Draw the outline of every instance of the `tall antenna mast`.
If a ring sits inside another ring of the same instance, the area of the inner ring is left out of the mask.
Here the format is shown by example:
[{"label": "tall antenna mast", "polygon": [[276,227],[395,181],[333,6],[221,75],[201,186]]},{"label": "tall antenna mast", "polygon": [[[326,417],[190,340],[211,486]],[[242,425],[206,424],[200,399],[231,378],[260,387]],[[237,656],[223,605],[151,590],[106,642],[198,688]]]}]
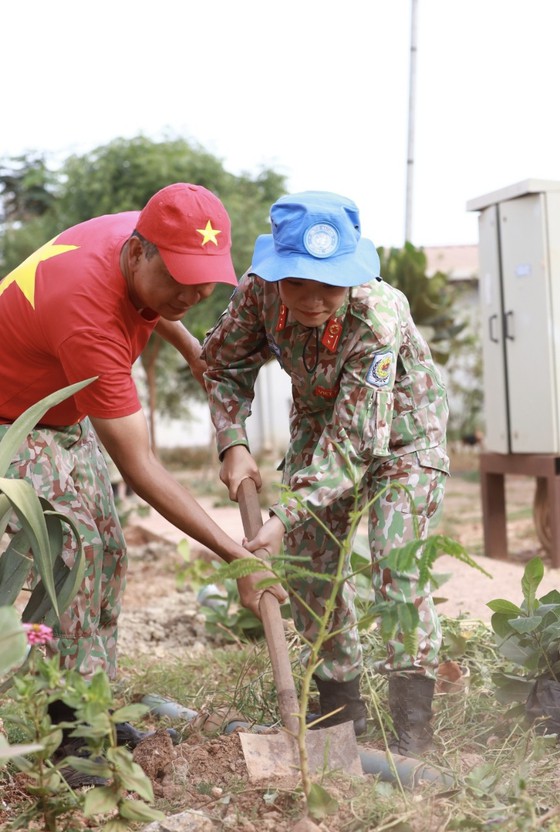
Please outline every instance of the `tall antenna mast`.
[{"label": "tall antenna mast", "polygon": [[413,174],[414,158],[415,99],[416,85],[417,30],[417,12],[418,0],[411,0],[410,58],[409,89],[408,134],[406,185],[405,233],[405,242],[411,241],[412,231]]}]

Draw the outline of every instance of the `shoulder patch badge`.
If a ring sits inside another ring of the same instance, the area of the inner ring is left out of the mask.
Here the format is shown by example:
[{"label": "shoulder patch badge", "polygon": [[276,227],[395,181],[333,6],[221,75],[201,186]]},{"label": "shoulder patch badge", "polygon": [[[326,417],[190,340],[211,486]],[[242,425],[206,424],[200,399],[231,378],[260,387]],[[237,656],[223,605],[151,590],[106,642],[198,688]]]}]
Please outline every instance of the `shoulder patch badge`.
[{"label": "shoulder patch badge", "polygon": [[366,376],[366,382],[374,386],[379,387],[385,386],[390,382],[391,370],[394,358],[394,353],[390,351],[374,355],[373,359]]}]

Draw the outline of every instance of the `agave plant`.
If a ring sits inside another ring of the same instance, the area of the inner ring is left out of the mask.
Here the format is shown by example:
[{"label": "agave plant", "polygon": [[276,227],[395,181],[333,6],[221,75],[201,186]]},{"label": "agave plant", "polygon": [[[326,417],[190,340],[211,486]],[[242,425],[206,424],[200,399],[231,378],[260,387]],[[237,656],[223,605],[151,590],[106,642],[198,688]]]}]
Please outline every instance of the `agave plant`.
[{"label": "agave plant", "polygon": [[[43,622],[52,626],[68,606],[81,585],[84,572],[84,563],[79,532],[71,519],[57,511],[50,502],[38,496],[30,483],[21,479],[5,477],[11,462],[29,432],[48,410],[92,382],[91,378],[64,388],[42,399],[23,413],[8,429],[0,442],[0,540],[6,530],[13,511],[17,515],[21,529],[11,539],[4,551],[0,553],[0,607],[13,605],[18,599],[33,565],[37,575],[37,581],[21,615],[22,621],[33,623]],[[78,547],[74,565],[70,569],[62,561],[63,533],[68,526],[76,537]]]}]

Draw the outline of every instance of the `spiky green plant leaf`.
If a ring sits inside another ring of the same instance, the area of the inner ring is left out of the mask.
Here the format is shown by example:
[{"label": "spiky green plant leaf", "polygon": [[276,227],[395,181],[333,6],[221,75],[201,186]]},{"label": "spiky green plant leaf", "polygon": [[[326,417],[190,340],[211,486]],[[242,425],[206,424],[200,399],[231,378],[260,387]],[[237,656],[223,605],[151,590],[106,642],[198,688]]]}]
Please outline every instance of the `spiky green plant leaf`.
[{"label": "spiky green plant leaf", "polygon": [[[48,529],[51,552],[58,553],[54,562],[53,573],[60,610],[66,610],[82,584],[85,570],[85,561],[80,532],[72,518],[54,510],[49,502],[41,498],[41,503],[43,507],[45,520]],[[74,560],[72,567],[68,569],[61,556],[63,541],[63,526],[68,526],[73,533],[75,545]],[[54,610],[47,613],[45,622],[51,626],[56,622]],[[27,617],[23,620],[38,620]],[[30,614],[26,609],[26,615]]]},{"label": "spiky green plant leaf", "polygon": [[28,553],[29,549],[29,543],[27,534],[25,530],[20,530],[11,540],[5,550],[0,556],[0,606],[13,604],[18,597],[29,573],[33,562]]},{"label": "spiky green plant leaf", "polygon": [[43,513],[41,503],[32,485],[27,480],[13,479],[2,477],[0,481],[0,489],[10,501],[13,508],[22,527],[26,532],[33,555],[35,567],[40,576],[55,612],[59,615],[58,607],[52,571],[53,563],[53,555],[51,551],[47,526]]},{"label": "spiky green plant leaf", "polygon": [[7,673],[14,667],[20,664],[24,659],[27,649],[27,640],[25,632],[21,624],[20,618],[16,610],[10,606],[5,607],[0,607],[0,677]]},{"label": "spiky green plant leaf", "polygon": [[11,424],[0,442],[0,477],[5,475],[13,458],[29,433],[45,413],[53,407],[59,404],[67,398],[96,380],[97,376],[85,380],[65,387],[45,397],[29,408]]}]

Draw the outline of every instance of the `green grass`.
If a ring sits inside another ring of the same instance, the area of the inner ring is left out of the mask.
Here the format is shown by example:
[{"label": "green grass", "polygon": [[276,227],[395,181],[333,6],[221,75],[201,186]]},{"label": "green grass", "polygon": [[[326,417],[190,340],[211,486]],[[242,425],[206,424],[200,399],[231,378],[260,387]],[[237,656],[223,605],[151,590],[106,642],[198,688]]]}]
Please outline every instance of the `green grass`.
[{"label": "green grass", "polygon": [[[442,659],[453,658],[470,668],[470,690],[461,709],[448,711],[439,700],[434,723],[437,736],[437,751],[429,758],[433,765],[440,766],[454,778],[454,787],[444,790],[428,786],[414,792],[399,789],[398,785],[381,782],[370,776],[364,784],[336,781],[336,791],[347,789],[354,819],[345,821],[344,829],[354,832],[372,829],[424,832],[439,830],[499,830],[503,832],[560,831],[560,815],[552,814],[558,803],[557,792],[560,769],[560,750],[554,738],[542,738],[524,725],[494,698],[491,674],[504,666],[504,660],[496,653],[493,634],[482,622],[466,628],[462,619],[447,619],[442,616],[444,637]],[[269,723],[278,719],[275,695],[265,650],[262,644],[208,651],[191,660],[123,663],[122,673],[127,680],[122,692],[128,698],[137,698],[147,692],[157,692],[189,708],[206,707],[210,709],[233,706],[250,719]],[[363,635],[364,655],[363,693],[369,704],[368,732],[363,741],[378,748],[383,746],[380,718],[388,731],[385,679],[373,670],[373,663],[384,655],[384,648],[373,628]],[[296,644],[292,643],[295,673],[297,678]],[[285,812],[294,812],[293,802]]]},{"label": "green grass", "polygon": [[[341,809],[332,817],[326,818],[324,827],[334,832],[524,832],[560,832],[558,785],[560,781],[560,748],[554,738],[542,738],[524,724],[515,713],[496,701],[492,679],[494,673],[507,668],[495,648],[494,635],[481,621],[467,627],[464,620],[441,617],[444,638],[440,658],[452,658],[470,669],[470,689],[461,708],[448,708],[438,700],[434,721],[437,748],[428,761],[452,775],[453,786],[425,785],[413,792],[371,776],[362,779],[327,774],[322,785],[337,795]],[[212,713],[232,707],[249,720],[264,725],[280,721],[268,653],[264,642],[244,643],[240,641],[224,647],[208,647],[193,655],[166,654],[164,658],[139,655],[121,657],[119,678],[113,689],[120,704],[137,701],[147,694],[156,694],[195,711]],[[230,800],[229,818],[236,818],[233,829],[263,828],[263,816],[256,813],[256,802],[246,809],[239,798],[249,793],[260,796],[261,804],[274,810],[283,830],[296,823],[302,812],[301,792],[283,789],[280,785],[252,787],[233,773],[222,796],[225,807]],[[375,628],[362,633],[365,663],[361,689],[369,707],[368,734],[359,741],[377,749],[383,749],[383,731],[390,731],[385,678],[374,671],[374,663],[386,653]],[[224,489],[213,472],[184,472],[185,484],[197,494],[227,500]],[[0,698],[0,708],[11,742],[26,740],[22,726],[11,727],[7,718],[14,710],[6,698]],[[273,500],[279,475],[272,467],[262,472],[267,484],[260,499],[263,507]],[[185,806],[159,796],[155,805],[170,816],[183,810]],[[289,642],[294,674],[298,678],[299,642],[293,635]],[[453,535],[466,517],[445,517],[445,533]],[[213,783],[204,777],[195,788],[201,796],[211,795]],[[188,734],[183,721],[164,718],[160,722]],[[9,787],[12,775],[9,768],[0,773],[0,790]],[[531,509],[515,507],[511,519],[527,518]],[[474,483],[479,473],[469,472],[456,478]],[[143,719],[144,728],[159,723],[152,714]]]},{"label": "green grass", "polygon": [[[470,668],[470,690],[459,709],[448,710],[439,699],[434,722],[438,747],[428,761],[452,775],[453,785],[446,789],[432,784],[410,791],[368,775],[366,780],[328,775],[322,785],[336,794],[340,805],[338,813],[325,821],[328,828],[348,832],[361,832],[369,829],[406,832],[450,832],[454,830],[516,832],[560,832],[560,815],[555,815],[560,768],[560,750],[554,738],[541,738],[495,701],[491,676],[505,664],[495,649],[493,634],[486,625],[442,617],[443,634],[442,659],[453,658]],[[153,660],[149,656],[123,657],[115,695],[122,702],[138,701],[147,693],[157,694],[191,709],[213,712],[231,706],[256,723],[271,723],[278,720],[275,694],[266,648],[263,642],[204,650],[195,656]],[[380,750],[383,746],[380,719],[389,731],[385,679],[373,670],[373,665],[385,652],[374,627],[363,634],[364,666],[362,690],[369,707],[368,733],[362,741]],[[261,787],[262,799],[271,801],[282,822],[295,821],[302,809],[299,794]],[[235,803],[247,792],[247,786],[234,774],[223,795]],[[154,805],[171,815],[186,808],[161,797]],[[298,674],[298,643],[294,638],[289,641],[296,679]],[[213,783],[204,777],[195,788],[202,795],[211,795]],[[19,727],[9,736],[12,741],[25,739]],[[251,819],[241,812],[238,828]],[[183,727],[173,720],[163,719],[161,724]],[[11,773],[5,769],[1,779],[6,786]],[[8,715],[12,707],[2,703],[3,714]],[[154,724],[154,716],[145,718],[146,726]]]}]

